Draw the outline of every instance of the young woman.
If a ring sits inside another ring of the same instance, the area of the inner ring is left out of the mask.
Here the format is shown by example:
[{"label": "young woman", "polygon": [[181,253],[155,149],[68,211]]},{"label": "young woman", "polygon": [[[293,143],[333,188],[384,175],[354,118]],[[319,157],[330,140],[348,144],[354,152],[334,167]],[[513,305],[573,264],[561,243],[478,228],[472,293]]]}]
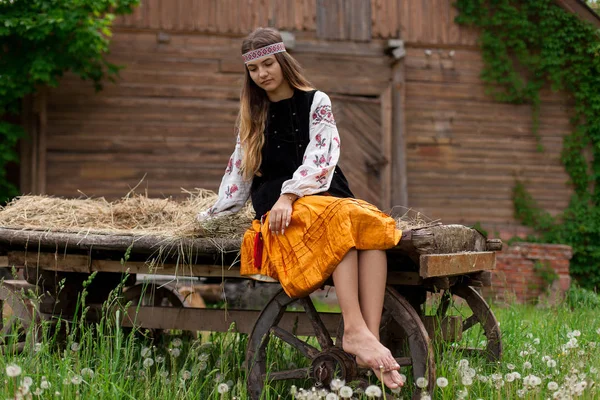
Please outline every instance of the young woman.
[{"label": "young woman", "polygon": [[389,388],[396,388],[402,384],[398,365],[390,351],[379,342],[379,331],[386,282],[387,262],[384,250],[396,246],[402,233],[396,229],[395,220],[384,214],[371,204],[355,199],[341,170],[337,165],[340,153],[340,140],[332,112],[330,99],[325,93],[315,90],[303,75],[299,65],[286,51],[280,34],[272,28],[258,28],[243,41],[242,53],[246,68],[237,123],[237,142],[221,183],[217,203],[198,216],[201,220],[239,211],[250,196],[257,216],[243,238],[241,274],[258,280],[279,282],[290,297],[306,296],[322,285],[332,275],[344,322],[343,350],[356,356],[359,365],[370,367]]}]

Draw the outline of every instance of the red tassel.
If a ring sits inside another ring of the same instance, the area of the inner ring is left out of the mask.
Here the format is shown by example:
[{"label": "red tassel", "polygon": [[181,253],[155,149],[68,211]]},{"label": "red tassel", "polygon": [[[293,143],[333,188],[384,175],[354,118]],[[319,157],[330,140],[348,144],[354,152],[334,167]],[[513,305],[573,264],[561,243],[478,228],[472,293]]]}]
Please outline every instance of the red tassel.
[{"label": "red tassel", "polygon": [[254,245],[254,264],[255,268],[260,270],[262,265],[263,243],[262,233],[260,231],[255,234]]}]

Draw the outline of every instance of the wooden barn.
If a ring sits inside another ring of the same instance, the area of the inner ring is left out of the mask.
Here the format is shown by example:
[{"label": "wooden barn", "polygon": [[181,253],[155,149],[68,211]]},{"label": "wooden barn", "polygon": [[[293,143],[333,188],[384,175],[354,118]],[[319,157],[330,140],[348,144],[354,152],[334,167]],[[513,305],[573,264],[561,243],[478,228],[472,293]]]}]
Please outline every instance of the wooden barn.
[{"label": "wooden barn", "polygon": [[[511,193],[516,177],[526,181],[534,197],[549,211],[558,212],[566,207],[571,191],[559,156],[564,135],[571,130],[569,119],[572,105],[566,95],[546,90],[542,96],[540,136],[546,152],[540,153],[532,129],[531,107],[499,104],[486,95],[479,75],[483,65],[478,45],[478,32],[453,23],[457,12],[449,0],[144,0],[133,15],[116,20],[110,61],[125,66],[116,84],[107,83],[103,91],[95,95],[90,83],[69,76],[59,86],[25,102],[24,121],[32,139],[23,143],[19,186],[23,193],[41,193],[72,197],[82,195],[118,198],[138,184],[152,196],[182,196],[181,188],[217,188],[234,145],[234,129],[243,65],[240,55],[241,38],[257,26],[273,26],[285,32],[289,52],[301,62],[314,86],[330,94],[343,145],[341,164],[356,195],[389,210],[393,204],[413,208],[445,223],[481,224],[489,229],[513,233],[520,228],[514,219]],[[556,0],[558,5],[599,26],[600,18],[580,0]]]}]

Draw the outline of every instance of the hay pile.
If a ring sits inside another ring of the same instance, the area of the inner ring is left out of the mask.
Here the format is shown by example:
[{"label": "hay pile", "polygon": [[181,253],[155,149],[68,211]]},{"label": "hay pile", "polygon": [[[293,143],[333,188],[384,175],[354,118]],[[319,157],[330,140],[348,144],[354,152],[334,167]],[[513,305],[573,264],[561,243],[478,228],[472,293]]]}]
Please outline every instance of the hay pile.
[{"label": "hay pile", "polygon": [[[184,191],[189,197],[184,200],[176,200],[169,198],[150,198],[145,195],[131,193],[119,200],[110,202],[103,198],[66,199],[48,196],[20,196],[0,210],[0,226],[6,228],[76,233],[84,235],[89,234],[151,236],[160,236],[168,239],[191,238],[239,238],[250,225],[255,212],[249,202],[240,213],[215,218],[200,224],[196,219],[197,214],[208,209],[218,198],[214,192],[202,189],[196,189],[192,191]],[[404,230],[427,226],[436,223],[411,210],[405,210],[395,217],[399,228]]]}]

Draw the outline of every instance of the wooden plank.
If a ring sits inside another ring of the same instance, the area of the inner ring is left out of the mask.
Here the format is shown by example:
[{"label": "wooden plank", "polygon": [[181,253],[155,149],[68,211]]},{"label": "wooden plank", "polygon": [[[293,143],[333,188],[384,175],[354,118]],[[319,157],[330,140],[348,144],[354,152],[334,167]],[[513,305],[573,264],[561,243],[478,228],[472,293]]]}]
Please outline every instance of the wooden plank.
[{"label": "wooden plank", "polygon": [[419,275],[424,278],[440,276],[445,276],[458,275],[487,270],[491,270],[495,269],[496,263],[495,252],[473,252],[471,253],[439,254],[424,254],[420,256],[420,270]]},{"label": "wooden plank", "polygon": [[408,207],[409,203],[406,146],[406,94],[405,71],[404,60],[402,59],[396,62],[393,67],[392,101],[393,117],[392,123],[393,141],[393,146],[392,169],[395,182],[393,186],[391,197],[393,205]]},{"label": "wooden plank", "polygon": [[26,252],[10,251],[7,256],[7,265],[18,267],[31,267],[54,271],[89,273],[96,271],[122,273],[128,272],[134,274],[139,273],[146,274],[169,275],[182,277],[186,276],[228,278],[240,278],[239,266],[226,266],[195,264],[162,264],[150,260],[146,262],[127,261],[124,265],[120,261],[91,259],[87,255],[48,253]]},{"label": "wooden plank", "polygon": [[381,94],[381,119],[382,141],[381,148],[383,152],[383,157],[389,161],[381,170],[381,186],[382,190],[381,197],[381,202],[383,209],[385,209],[393,207],[392,198],[392,192],[394,185],[393,172],[393,161],[394,157],[393,150],[393,107],[392,86],[390,86]]},{"label": "wooden plank", "polygon": [[37,98],[38,106],[36,107],[39,111],[39,123],[37,156],[38,158],[37,167],[38,169],[36,175],[37,175],[36,192],[38,194],[46,194],[47,166],[47,102],[48,95],[47,92],[48,88],[41,88]]},{"label": "wooden plank", "polygon": [[8,256],[0,256],[0,267],[11,267],[11,264],[9,263]]},{"label": "wooden plank", "polygon": [[[252,332],[255,323],[260,315],[260,311],[231,309],[227,310],[216,309],[184,308],[141,306],[143,307],[130,307],[122,321],[122,326],[137,326],[150,329],[175,329],[191,331],[229,332],[232,323],[235,323],[235,331],[248,334]],[[312,326],[305,312],[286,312],[277,326],[289,332],[295,331],[296,335],[301,336],[315,335]],[[318,313],[328,331],[334,336],[339,325],[341,314],[337,313]]]}]

